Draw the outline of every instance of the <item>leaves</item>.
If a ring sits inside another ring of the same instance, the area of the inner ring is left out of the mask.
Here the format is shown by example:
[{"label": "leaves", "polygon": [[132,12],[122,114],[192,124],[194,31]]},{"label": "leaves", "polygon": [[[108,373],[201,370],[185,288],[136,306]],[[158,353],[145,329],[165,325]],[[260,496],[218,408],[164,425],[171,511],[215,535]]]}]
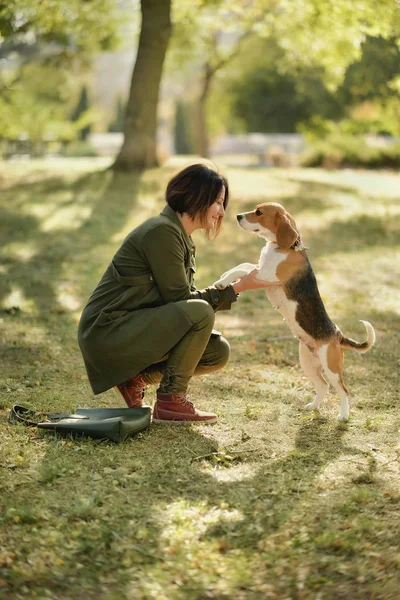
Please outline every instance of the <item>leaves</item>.
[{"label": "leaves", "polygon": [[[52,42],[85,52],[95,52],[99,50],[109,50],[117,43],[116,26],[118,22],[115,4],[112,0],[93,0],[89,2],[82,2],[78,0],[48,0],[44,2],[38,2],[34,0],[10,0],[0,6],[0,53],[13,50],[13,44],[21,43],[32,44],[32,39],[38,41]],[[1,48],[1,41],[8,46],[6,50]]]}]

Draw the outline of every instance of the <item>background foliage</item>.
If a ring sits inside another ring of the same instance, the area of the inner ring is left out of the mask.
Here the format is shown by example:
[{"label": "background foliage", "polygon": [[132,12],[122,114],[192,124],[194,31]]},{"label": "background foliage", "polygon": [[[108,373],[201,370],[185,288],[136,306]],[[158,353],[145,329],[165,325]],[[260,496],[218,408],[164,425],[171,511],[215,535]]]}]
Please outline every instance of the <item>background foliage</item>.
[{"label": "background foliage", "polygon": [[[344,0],[308,0],[297,4],[287,0],[239,0],[234,3],[223,0],[196,0],[190,3],[174,0],[172,8],[173,29],[165,72],[161,105],[171,103],[168,126],[178,144],[179,150],[207,154],[212,137],[222,133],[271,132],[300,132],[311,138],[324,137],[333,130],[346,135],[373,133],[399,135],[400,109],[399,9],[395,1],[384,0],[378,5],[371,0],[349,3]],[[78,123],[71,117],[85,88],[90,101],[90,75],[93,71],[93,59],[98,53],[115,49],[121,41],[122,21],[131,20],[140,28],[138,2],[123,6],[123,13],[113,0],[98,0],[88,3],[60,0],[40,4],[29,0],[13,0],[0,5],[0,58],[6,59],[0,82],[0,118],[3,138],[29,137],[40,153],[40,143],[50,137],[65,141],[86,137],[90,127],[95,131],[104,126],[104,119],[95,105],[80,113],[81,119]],[[118,92],[114,99],[115,114],[109,114],[109,131],[122,131],[124,126],[123,114],[127,97]],[[134,35],[128,42],[134,46],[137,41]],[[54,91],[49,89],[49,82],[53,82]]]}]

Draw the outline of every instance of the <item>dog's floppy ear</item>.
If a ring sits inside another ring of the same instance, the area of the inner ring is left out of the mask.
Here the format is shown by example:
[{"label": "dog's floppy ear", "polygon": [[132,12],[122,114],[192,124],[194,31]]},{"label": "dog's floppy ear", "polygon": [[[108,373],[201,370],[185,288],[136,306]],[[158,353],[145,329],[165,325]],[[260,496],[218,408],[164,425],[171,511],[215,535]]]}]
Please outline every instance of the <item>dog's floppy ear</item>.
[{"label": "dog's floppy ear", "polygon": [[276,234],[277,245],[284,249],[288,249],[294,244],[298,237],[298,232],[292,225],[287,216],[278,212],[275,219],[277,227]]}]

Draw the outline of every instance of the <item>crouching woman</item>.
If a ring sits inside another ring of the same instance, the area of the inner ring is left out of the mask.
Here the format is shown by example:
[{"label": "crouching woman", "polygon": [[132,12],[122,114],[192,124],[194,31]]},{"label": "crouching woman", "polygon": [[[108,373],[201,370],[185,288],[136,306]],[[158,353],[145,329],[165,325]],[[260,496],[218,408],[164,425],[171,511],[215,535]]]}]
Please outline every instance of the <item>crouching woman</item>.
[{"label": "crouching woman", "polygon": [[227,179],[203,164],[195,164],[185,168],[169,181],[166,191],[166,205],[160,214],[145,221],[128,235],[114,256],[83,311],[79,324],[78,339],[91,387],[96,395],[116,386],[129,407],[141,407],[146,385],[159,383],[153,414],[153,422],[216,422],[216,414],[198,410],[187,398],[187,388],[192,376],[212,372],[222,368],[228,361],[230,350],[227,340],[213,328],[216,311],[230,309],[239,292],[266,286],[256,280],[254,272],[220,291],[213,286],[198,291],[194,285],[195,261],[195,247],[190,235],[197,229],[204,229],[209,239],[218,234],[228,204],[229,192]]}]

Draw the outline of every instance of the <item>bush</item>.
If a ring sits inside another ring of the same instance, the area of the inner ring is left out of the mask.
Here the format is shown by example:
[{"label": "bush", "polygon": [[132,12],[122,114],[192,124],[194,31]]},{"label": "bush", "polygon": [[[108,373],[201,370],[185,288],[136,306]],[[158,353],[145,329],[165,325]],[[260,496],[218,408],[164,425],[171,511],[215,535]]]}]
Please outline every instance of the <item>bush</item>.
[{"label": "bush", "polygon": [[62,156],[71,158],[88,157],[97,157],[98,155],[97,151],[89,144],[85,142],[73,142],[64,147],[61,153]]},{"label": "bush", "polygon": [[175,153],[177,154],[188,155],[195,154],[193,124],[193,107],[188,103],[184,103],[181,101],[176,102],[176,107],[174,129],[174,137]]},{"label": "bush", "polygon": [[301,166],[310,167],[336,168],[347,167],[359,167],[375,169],[386,168],[400,168],[400,145],[398,144],[382,148],[372,148],[368,146],[362,137],[352,136],[330,136],[323,141],[315,142],[303,155],[300,162]]},{"label": "bush", "polygon": [[116,104],[114,119],[109,123],[108,128],[108,132],[114,133],[117,132],[123,132],[124,130],[125,109],[123,100],[122,100],[121,96],[118,96]]},{"label": "bush", "polygon": [[396,169],[400,168],[400,144],[393,144],[393,145],[380,149],[371,159],[369,166],[371,168],[391,168]]}]

